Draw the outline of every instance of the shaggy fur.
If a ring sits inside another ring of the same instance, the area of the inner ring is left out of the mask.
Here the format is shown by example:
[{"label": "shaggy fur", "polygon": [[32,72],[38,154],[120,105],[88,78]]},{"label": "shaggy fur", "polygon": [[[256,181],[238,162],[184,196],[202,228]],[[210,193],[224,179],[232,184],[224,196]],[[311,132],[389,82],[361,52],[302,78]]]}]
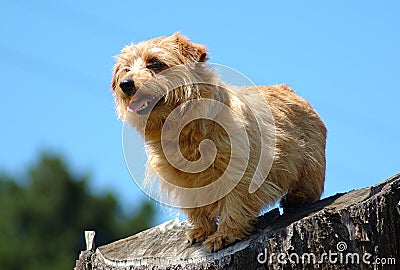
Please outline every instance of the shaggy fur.
[{"label": "shaggy fur", "polygon": [[[229,165],[231,158],[247,164],[245,171],[235,187],[225,196],[211,203],[195,207],[182,209],[193,224],[193,229],[187,232],[190,242],[202,242],[209,251],[216,251],[229,244],[242,239],[252,231],[252,223],[257,217],[262,208],[272,205],[281,198],[281,206],[287,211],[318,200],[323,192],[325,173],[325,153],[326,129],[322,121],[307,101],[298,96],[287,85],[264,86],[236,89],[219,81],[218,77],[203,64],[198,68],[191,68],[192,64],[206,62],[207,52],[203,45],[195,44],[176,32],[173,36],[158,38],[125,47],[116,59],[111,85],[115,99],[119,118],[127,121],[142,134],[149,151],[149,163],[157,175],[168,181],[160,186],[183,202],[191,200],[202,201],[202,197],[213,196],[204,193],[194,198],[180,197],[172,186],[187,188],[199,188],[215,183],[223,174]],[[259,161],[261,149],[260,136],[264,129],[274,136],[267,137],[274,142],[272,166],[266,179],[262,179],[262,185],[253,193],[249,192],[250,182],[257,176],[255,171]],[[215,157],[210,165],[200,172],[192,173],[175,168],[166,157],[165,151],[180,151],[185,161],[194,162],[213,154],[216,149]],[[174,109],[179,107],[179,112],[172,122],[178,127],[183,124],[185,116],[208,113],[213,115],[215,121],[204,119],[197,119],[184,126],[180,133],[173,132],[175,127],[167,128],[162,140],[167,142],[178,141],[178,145],[172,143],[164,145],[161,139],[162,128],[167,123],[166,119]],[[217,121],[221,121],[234,130],[244,126],[249,141],[237,135],[236,145],[231,145],[232,139]],[[229,107],[235,114],[230,115],[212,105],[193,104],[189,101],[205,98],[216,100]],[[154,108],[147,114],[127,108],[141,99],[146,99]],[[128,79],[133,80],[135,85],[132,94],[122,90],[121,83]],[[203,154],[199,146],[207,138],[215,144],[215,148],[203,147]],[[269,111],[258,97],[260,91],[269,104]],[[175,84],[185,84],[169,92],[167,91]],[[209,84],[194,83],[199,80],[209,82]],[[231,154],[233,148],[239,148],[235,155]],[[179,67],[168,74],[171,67]],[[255,115],[262,121],[257,123]],[[269,112],[273,117],[272,121],[268,116]],[[250,103],[246,104],[241,97]],[[220,186],[215,189],[225,189]]]}]

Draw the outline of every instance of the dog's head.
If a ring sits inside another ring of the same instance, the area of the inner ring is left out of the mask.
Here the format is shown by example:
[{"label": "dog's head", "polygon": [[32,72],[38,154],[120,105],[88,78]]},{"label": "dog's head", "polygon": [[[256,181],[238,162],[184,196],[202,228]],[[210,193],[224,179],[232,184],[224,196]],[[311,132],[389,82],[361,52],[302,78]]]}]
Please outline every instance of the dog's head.
[{"label": "dog's head", "polygon": [[[122,120],[126,119],[128,113],[134,117],[139,117],[144,115],[153,114],[164,115],[177,106],[177,102],[181,99],[193,98],[195,91],[191,91],[187,89],[173,92],[166,88],[174,88],[174,84],[185,82],[190,82],[193,75],[189,66],[193,64],[206,62],[207,56],[205,45],[196,44],[178,33],[176,33],[168,37],[161,37],[126,46],[116,58],[116,62],[114,66],[111,86],[116,102],[118,115]],[[153,118],[160,118],[155,115]],[[173,69],[173,67],[182,67]]]}]

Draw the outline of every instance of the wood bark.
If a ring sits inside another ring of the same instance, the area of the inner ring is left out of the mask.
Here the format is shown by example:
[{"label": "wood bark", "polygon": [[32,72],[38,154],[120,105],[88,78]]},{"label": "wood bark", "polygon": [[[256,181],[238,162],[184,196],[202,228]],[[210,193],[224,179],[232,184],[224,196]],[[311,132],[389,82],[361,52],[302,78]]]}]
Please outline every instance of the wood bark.
[{"label": "wood bark", "polygon": [[191,226],[186,222],[180,222],[176,219],[121,240],[82,252],[77,260],[75,270],[98,269],[221,269],[400,269],[400,173],[383,182],[373,186],[329,197],[294,212],[281,215],[278,209],[274,209],[259,217],[252,235],[243,240],[214,253],[207,252],[200,244],[190,245],[185,236],[185,231]]}]

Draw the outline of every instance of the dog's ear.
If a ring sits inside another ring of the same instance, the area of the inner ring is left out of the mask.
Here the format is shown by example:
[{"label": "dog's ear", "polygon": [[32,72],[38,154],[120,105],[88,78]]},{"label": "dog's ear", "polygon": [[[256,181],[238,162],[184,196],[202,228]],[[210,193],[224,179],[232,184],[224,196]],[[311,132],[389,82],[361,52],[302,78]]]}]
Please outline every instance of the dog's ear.
[{"label": "dog's ear", "polygon": [[115,64],[113,70],[112,75],[112,79],[110,84],[110,88],[114,91],[116,86],[116,78],[117,68]]},{"label": "dog's ear", "polygon": [[205,46],[201,44],[196,44],[192,42],[187,38],[183,36],[177,32],[178,33],[174,33],[173,37],[175,40],[178,46],[181,55],[182,55],[190,62],[205,62],[207,59],[207,51]]},{"label": "dog's ear", "polygon": [[112,79],[110,85],[111,88],[113,92],[114,92],[116,88],[117,78],[117,73],[121,67],[121,65],[122,64],[118,63],[118,59],[115,60],[117,61],[114,65],[112,75]]}]

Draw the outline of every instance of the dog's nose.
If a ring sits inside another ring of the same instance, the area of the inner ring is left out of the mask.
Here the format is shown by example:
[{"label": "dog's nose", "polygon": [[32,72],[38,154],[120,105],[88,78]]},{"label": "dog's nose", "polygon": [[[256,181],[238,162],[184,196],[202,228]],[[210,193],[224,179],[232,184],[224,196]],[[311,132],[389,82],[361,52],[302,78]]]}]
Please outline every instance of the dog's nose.
[{"label": "dog's nose", "polygon": [[123,92],[128,95],[132,95],[136,93],[136,89],[134,81],[131,79],[128,79],[121,81],[119,85]]}]

